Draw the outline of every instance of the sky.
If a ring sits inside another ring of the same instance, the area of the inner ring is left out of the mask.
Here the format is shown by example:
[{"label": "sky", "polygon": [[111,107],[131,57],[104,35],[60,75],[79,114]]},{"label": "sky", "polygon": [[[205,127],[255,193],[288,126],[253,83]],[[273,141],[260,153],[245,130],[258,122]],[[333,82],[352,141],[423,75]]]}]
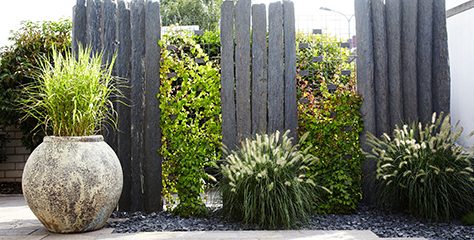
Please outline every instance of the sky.
[{"label": "sky", "polygon": [[[8,44],[8,36],[11,30],[18,29],[22,21],[27,20],[37,21],[48,20],[55,20],[66,17],[70,18],[72,14],[72,8],[76,1],[72,0],[24,0],[18,1],[12,0],[2,1],[2,6],[0,9],[0,47]],[[348,23],[343,16],[333,12],[319,10],[320,7],[326,7],[340,12],[349,16],[353,14],[353,0],[292,0],[295,4],[296,26],[302,30],[306,31],[310,31],[314,28],[323,29],[324,32],[332,32],[337,35],[348,35]],[[276,0],[253,0],[254,3],[268,3]],[[355,20],[351,19],[351,31],[355,33]]]},{"label": "sky", "polygon": [[[353,36],[355,32],[355,20],[353,17],[349,23],[344,16],[348,18],[354,14],[354,5],[353,0],[292,0],[295,4],[296,26],[301,31],[311,32],[314,29],[322,29],[324,33],[328,33],[336,36],[345,37],[349,35],[349,25],[350,23],[350,32]],[[17,29],[22,21],[27,20],[39,21],[44,20],[55,20],[66,17],[70,18],[72,14],[72,8],[76,1],[74,0],[24,0],[18,1],[12,0],[2,1],[2,6],[0,9],[0,47],[8,43],[7,39],[11,30]],[[446,0],[447,9],[458,5],[468,0]],[[268,3],[276,0],[253,0],[253,3]],[[338,13],[320,10],[321,6],[327,8],[340,12]]]}]

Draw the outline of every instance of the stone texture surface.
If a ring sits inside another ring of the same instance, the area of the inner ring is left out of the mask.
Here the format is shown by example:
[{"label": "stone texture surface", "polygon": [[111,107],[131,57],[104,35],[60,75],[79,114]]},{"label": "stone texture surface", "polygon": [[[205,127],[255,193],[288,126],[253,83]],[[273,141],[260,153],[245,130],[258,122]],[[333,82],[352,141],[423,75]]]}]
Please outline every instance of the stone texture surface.
[{"label": "stone texture surface", "polygon": [[33,212],[49,231],[62,233],[92,231],[103,227],[111,213],[117,205],[122,189],[123,180],[121,167],[118,159],[112,148],[105,143],[102,136],[90,136],[86,137],[45,137],[44,142],[35,149],[30,156],[25,166],[22,183],[25,199]]},{"label": "stone texture surface", "polygon": [[237,145],[237,139],[236,118],[235,111],[236,107],[235,102],[235,88],[234,49],[234,35],[233,37],[234,29],[234,5],[233,1],[224,1],[221,6],[220,36],[222,45],[221,48],[221,105],[223,110],[222,113],[222,141],[223,145],[233,150]]}]

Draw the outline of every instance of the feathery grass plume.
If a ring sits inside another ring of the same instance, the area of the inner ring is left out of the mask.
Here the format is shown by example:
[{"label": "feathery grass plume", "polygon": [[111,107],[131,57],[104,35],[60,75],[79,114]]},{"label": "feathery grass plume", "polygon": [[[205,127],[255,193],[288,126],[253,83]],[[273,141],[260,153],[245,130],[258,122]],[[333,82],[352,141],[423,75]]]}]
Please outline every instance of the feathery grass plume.
[{"label": "feathery grass plume", "polygon": [[366,153],[368,157],[377,160],[377,169],[376,176],[379,186],[379,202],[381,206],[396,209],[407,209],[412,215],[436,221],[448,220],[466,214],[474,209],[474,184],[473,157],[472,153],[455,144],[462,132],[462,128],[451,127],[449,114],[444,117],[442,113],[437,117],[435,112],[431,122],[425,125],[418,123],[395,128],[392,136],[385,134],[378,138],[368,133],[368,143],[372,149],[371,153]]},{"label": "feathery grass plume", "polygon": [[42,60],[40,68],[41,72],[38,76],[38,82],[34,85],[28,85],[22,90],[23,96],[20,103],[25,114],[25,118],[29,116],[37,119],[39,123],[37,127],[44,127],[48,132],[56,136],[83,136],[97,134],[103,123],[115,126],[116,113],[113,108],[113,103],[110,99],[112,94],[121,95],[115,84],[115,79],[112,74],[115,56],[107,66],[102,65],[103,53],[92,53],[90,48],[81,48],[75,56],[70,51],[63,54],[57,51],[53,51],[52,64],[49,59]]},{"label": "feathery grass plume", "polygon": [[[314,207],[314,201],[318,195],[318,188],[312,179],[307,178],[305,173],[308,169],[308,165],[315,161],[314,157],[308,153],[308,148],[304,150],[298,150],[299,144],[293,145],[288,131],[283,134],[277,132],[270,135],[256,135],[254,139],[247,139],[242,142],[240,149],[230,152],[225,159],[225,163],[221,167],[221,172],[224,178],[220,187],[223,197],[223,212],[228,218],[241,221],[246,224],[255,224],[264,229],[293,228],[297,223],[306,221]],[[300,143],[306,139],[306,135],[300,139]]]}]

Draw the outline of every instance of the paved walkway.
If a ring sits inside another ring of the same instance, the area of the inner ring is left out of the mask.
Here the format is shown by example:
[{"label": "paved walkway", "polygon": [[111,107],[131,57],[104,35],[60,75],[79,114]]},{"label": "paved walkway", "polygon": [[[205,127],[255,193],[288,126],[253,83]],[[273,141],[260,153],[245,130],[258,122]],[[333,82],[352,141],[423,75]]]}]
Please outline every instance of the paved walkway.
[{"label": "paved walkway", "polygon": [[210,239],[235,240],[239,239],[248,240],[281,240],[285,239],[300,240],[373,240],[380,239],[373,232],[357,230],[349,231],[221,231],[199,232],[158,232],[127,234],[112,234],[113,229],[107,228],[97,231],[80,234],[55,234],[47,232],[41,224],[26,205],[25,201],[21,195],[0,195],[0,240],[15,240],[19,239],[32,240],[71,239],[85,240],[106,239],[155,239],[159,240],[178,239],[190,240],[195,239],[199,240]]}]

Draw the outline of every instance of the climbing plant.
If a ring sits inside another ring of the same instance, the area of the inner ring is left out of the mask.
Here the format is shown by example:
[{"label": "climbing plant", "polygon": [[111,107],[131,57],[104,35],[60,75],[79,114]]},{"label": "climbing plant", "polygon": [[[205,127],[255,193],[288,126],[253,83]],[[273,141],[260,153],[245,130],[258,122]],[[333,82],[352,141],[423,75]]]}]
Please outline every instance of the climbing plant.
[{"label": "climbing plant", "polygon": [[362,100],[356,91],[355,65],[351,61],[351,54],[349,50],[341,47],[338,39],[322,35],[297,35],[299,46],[297,53],[298,60],[297,65],[297,76],[299,101],[298,105],[299,129],[300,134],[309,133],[307,144],[312,144],[311,153],[320,160],[311,167],[309,172],[318,184],[327,188],[331,191],[326,194],[318,205],[317,211],[324,213],[348,213],[355,210],[361,198],[361,162],[363,157],[359,141],[359,136],[363,128],[360,112]]},{"label": "climbing plant", "polygon": [[163,157],[163,194],[171,205],[173,201],[171,194],[177,192],[179,199],[179,203],[173,211],[177,214],[187,217],[192,216],[202,216],[207,214],[207,210],[201,196],[205,189],[207,183],[213,179],[206,172],[206,168],[214,165],[220,157],[221,139],[220,76],[218,65],[214,61],[210,61],[208,56],[190,35],[186,32],[172,32],[162,37],[160,42],[161,50],[161,67],[160,71],[161,83],[159,98],[161,111],[162,145],[160,151]]}]

